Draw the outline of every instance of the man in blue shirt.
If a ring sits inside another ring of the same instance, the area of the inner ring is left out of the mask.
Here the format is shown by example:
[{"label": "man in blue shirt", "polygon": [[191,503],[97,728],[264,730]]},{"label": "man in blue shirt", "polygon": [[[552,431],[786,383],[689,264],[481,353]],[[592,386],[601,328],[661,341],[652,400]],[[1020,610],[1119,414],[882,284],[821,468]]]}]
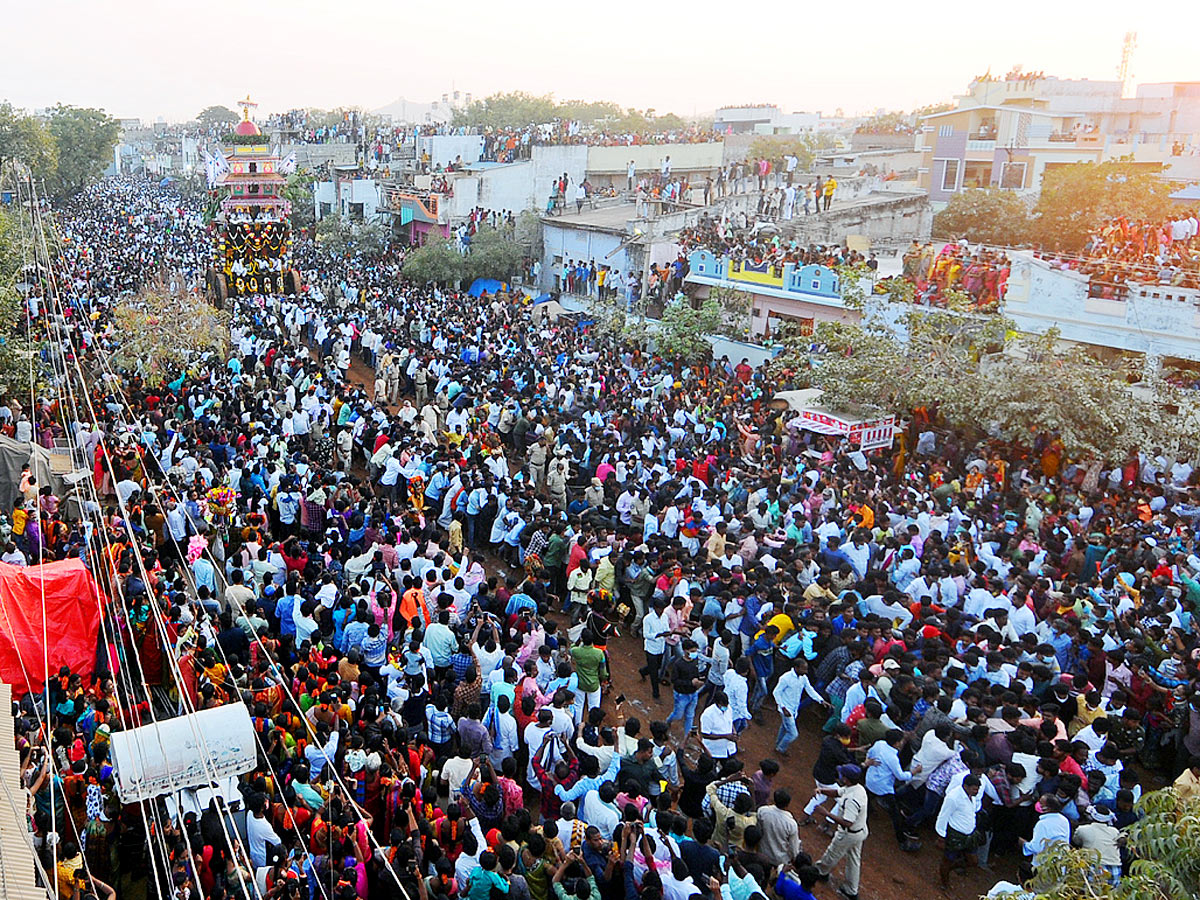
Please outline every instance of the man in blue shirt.
[{"label": "man in blue shirt", "polygon": [[840,539],[834,535],[829,537],[826,547],[820,551],[818,561],[824,570],[837,570],[844,564],[849,565],[853,570],[854,564],[850,557],[840,548]]},{"label": "man in blue shirt", "polygon": [[[920,841],[907,830],[904,811],[896,795],[896,784],[905,784],[911,781],[914,773],[907,772],[900,763],[899,750],[904,741],[904,732],[894,728],[868,750],[866,761],[866,788],[890,817],[901,849],[907,852],[917,852],[920,848]],[[914,771],[920,773],[920,765],[914,763]]]},{"label": "man in blue shirt", "polygon": [[773,673],[773,659],[775,647],[775,639],[779,633],[778,626],[767,624],[764,629],[753,641],[746,652],[752,663],[755,679],[748,703],[748,708],[752,716],[757,716],[768,693],[767,684]]},{"label": "man in blue shirt", "polygon": [[1052,631],[1046,642],[1054,649],[1057,660],[1062,671],[1069,671],[1069,661],[1068,657],[1072,644],[1071,638],[1067,631],[1067,622],[1059,617],[1052,622]]},{"label": "man in blue shirt", "polygon": [[747,652],[750,645],[761,626],[759,618],[762,602],[756,593],[752,592],[745,597],[742,607],[743,611],[739,628],[743,652]]},{"label": "man in blue shirt", "polygon": [[809,863],[807,855],[801,854],[794,863],[789,863],[781,868],[775,884],[775,893],[782,900],[816,900],[812,890],[819,879],[820,873],[818,869]]}]

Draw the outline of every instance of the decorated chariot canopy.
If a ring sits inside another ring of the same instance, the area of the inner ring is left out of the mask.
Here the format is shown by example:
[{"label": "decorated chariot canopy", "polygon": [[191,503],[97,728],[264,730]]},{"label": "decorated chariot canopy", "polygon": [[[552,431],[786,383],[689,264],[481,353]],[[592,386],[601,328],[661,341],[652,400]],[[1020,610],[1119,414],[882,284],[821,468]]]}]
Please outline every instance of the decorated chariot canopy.
[{"label": "decorated chariot canopy", "polygon": [[291,266],[292,239],[289,218],[292,204],[283,196],[288,174],[295,170],[295,155],[282,160],[277,150],[272,150],[269,139],[250,118],[250,110],[258,106],[248,97],[237,104],[243,108],[243,119],[227,137],[219,155],[210,155],[207,164],[209,186],[215,200],[219,202],[212,229],[214,260],[209,279],[211,291],[219,301],[231,296],[262,294],[293,294],[299,291],[299,277]]}]

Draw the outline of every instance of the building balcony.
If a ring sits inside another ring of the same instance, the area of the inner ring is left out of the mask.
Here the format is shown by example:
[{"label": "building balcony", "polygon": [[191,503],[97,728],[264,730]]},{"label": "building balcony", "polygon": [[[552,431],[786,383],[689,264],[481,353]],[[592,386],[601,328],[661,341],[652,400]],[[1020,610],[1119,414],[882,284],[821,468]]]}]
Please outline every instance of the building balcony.
[{"label": "building balcony", "polygon": [[966,145],[966,151],[969,153],[983,153],[991,156],[994,152],[997,145],[997,140],[991,139],[969,138]]},{"label": "building balcony", "polygon": [[413,188],[388,188],[384,194],[386,201],[385,210],[398,214],[406,210],[411,212],[413,220],[430,224],[446,224],[449,220],[448,195],[424,191]]}]

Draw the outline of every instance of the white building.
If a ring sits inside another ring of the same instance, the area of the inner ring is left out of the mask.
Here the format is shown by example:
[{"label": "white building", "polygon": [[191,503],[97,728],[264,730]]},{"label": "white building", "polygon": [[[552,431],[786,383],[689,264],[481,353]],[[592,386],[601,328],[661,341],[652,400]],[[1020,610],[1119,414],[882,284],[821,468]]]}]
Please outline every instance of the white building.
[{"label": "white building", "polygon": [[828,118],[817,112],[800,112],[784,113],[775,104],[753,104],[741,106],[720,107],[714,114],[714,129],[724,133],[750,133],[766,135],[781,135],[810,133],[840,130],[849,126],[849,120],[841,117]]},{"label": "white building", "polygon": [[337,177],[335,168],[335,180],[314,183],[314,214],[318,221],[327,215],[337,214],[356,222],[373,222],[379,219],[379,208],[384,204],[379,186],[373,179],[353,176]]},{"label": "white building", "polygon": [[1090,295],[1088,276],[1054,267],[1043,259],[1035,258],[1031,251],[1009,252],[1012,263],[1003,312],[1024,332],[1042,333],[1056,327],[1064,340],[1145,355],[1148,368],[1171,359],[1200,361],[1200,291],[1157,284],[1129,285],[1124,299],[1106,299]]}]

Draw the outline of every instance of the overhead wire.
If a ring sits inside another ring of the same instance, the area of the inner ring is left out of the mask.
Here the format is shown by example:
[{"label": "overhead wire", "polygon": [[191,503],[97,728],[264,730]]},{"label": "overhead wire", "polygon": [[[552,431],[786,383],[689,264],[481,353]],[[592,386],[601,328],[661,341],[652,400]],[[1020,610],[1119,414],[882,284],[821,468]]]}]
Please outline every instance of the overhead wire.
[{"label": "overhead wire", "polygon": [[[336,764],[322,746],[318,749],[325,760],[325,767],[332,773],[335,781],[342,790],[347,800],[356,808],[355,795],[343,777]],[[368,827],[365,832],[368,837],[368,843],[373,843],[376,851],[380,853],[395,882],[407,900],[412,900],[392,867],[383,846]],[[97,359],[106,370],[120,397],[122,406],[130,411],[131,416],[135,415],[131,405],[120,386],[120,380],[111,369],[109,362],[102,353],[97,353]],[[296,710],[300,710],[299,701],[285,678],[280,678],[278,682]],[[270,652],[259,636],[255,633],[252,638],[258,645],[265,658],[270,658]],[[311,737],[314,732],[311,725],[304,716],[300,716]],[[245,606],[234,599],[242,616],[246,616]],[[167,473],[163,471],[169,489],[169,480]],[[155,457],[161,472],[161,461]],[[206,548],[205,552],[211,557],[211,551]]]},{"label": "overhead wire", "polygon": [[[160,878],[168,875],[170,871],[169,855],[165,844],[164,829],[156,807],[153,803],[149,803],[149,810],[154,823],[153,829],[145,814],[148,802],[142,801],[139,805],[142,811],[141,818],[151,853],[159,852],[162,865],[151,865],[156,885],[162,895],[162,884]],[[58,332],[55,344],[59,360],[63,366],[63,384],[72,408],[75,422],[83,422],[62,351],[64,340],[61,334],[61,322],[57,314],[52,318],[49,314],[49,306],[45,302],[42,306],[48,337],[52,326]],[[118,666],[118,678],[124,678],[127,687],[126,694],[132,711],[137,711],[136,692],[129,669],[123,663]],[[53,262],[44,244],[44,230],[42,246],[47,268],[47,282],[53,295],[57,296],[57,285],[54,275]],[[65,420],[65,408],[60,404],[64,419],[64,432],[67,436],[72,460],[76,458],[74,446],[74,425]],[[110,580],[109,586],[116,589],[111,592],[123,606],[127,622],[132,620],[124,603],[123,590],[121,586]],[[137,753],[144,769],[147,764],[144,747],[140,741],[135,741]],[[106,617],[97,591],[96,598],[102,628],[106,622]],[[102,540],[107,541],[107,532],[102,526],[97,530]],[[113,647],[122,648],[120,640],[113,640]],[[141,723],[139,718],[130,724],[135,727]],[[37,227],[44,228],[44,223],[36,222]],[[34,194],[31,180],[30,189]],[[89,486],[94,487],[89,479]]]},{"label": "overhead wire", "polygon": [[[152,609],[157,605],[153,593],[153,580],[149,577],[130,519],[128,508],[118,493],[118,505],[122,512],[121,521],[129,536],[131,549],[140,569],[148,598],[153,598]],[[167,760],[169,756],[163,743],[161,730],[156,726],[160,723],[154,711],[153,694],[146,679],[139,651],[136,645],[131,643],[136,668],[147,699],[146,705],[163,758]],[[163,876],[169,876],[171,869],[169,852],[165,845],[165,830],[160,819],[156,801],[143,801],[148,804],[155,824],[154,832],[163,864]],[[80,386],[90,413],[92,422],[98,427],[100,420],[87,392],[87,381],[84,377],[79,362],[79,353],[74,351],[73,356]],[[204,749],[200,757],[212,777],[214,773],[210,752],[203,734],[195,725],[194,716],[189,716],[188,721],[194,736],[198,738]],[[49,280],[56,307],[55,325],[65,323],[66,317],[55,275],[51,266]],[[123,587],[113,580],[114,594],[121,605],[127,623],[131,630],[134,619],[125,600]],[[235,854],[239,844],[232,840],[224,816],[218,816],[230,852]],[[181,792],[168,765],[168,778],[174,795],[179,796]],[[115,472],[116,468],[102,439],[100,444],[111,471]],[[144,748],[140,741],[135,740],[143,768],[147,768]],[[137,709],[136,694],[130,679],[129,696],[134,709]],[[241,866],[237,870],[242,889],[246,890],[245,878]],[[48,260],[49,254],[45,244],[45,234],[43,229],[42,236],[42,246]],[[151,846],[155,847],[155,839],[148,833],[148,840]],[[155,866],[155,878],[157,884],[159,872]],[[149,833],[149,824],[143,820]],[[67,337],[68,346],[74,347]],[[67,381],[68,387],[71,380],[68,376]],[[121,643],[117,642],[116,646],[121,647]],[[107,534],[102,527],[102,533]]]}]

